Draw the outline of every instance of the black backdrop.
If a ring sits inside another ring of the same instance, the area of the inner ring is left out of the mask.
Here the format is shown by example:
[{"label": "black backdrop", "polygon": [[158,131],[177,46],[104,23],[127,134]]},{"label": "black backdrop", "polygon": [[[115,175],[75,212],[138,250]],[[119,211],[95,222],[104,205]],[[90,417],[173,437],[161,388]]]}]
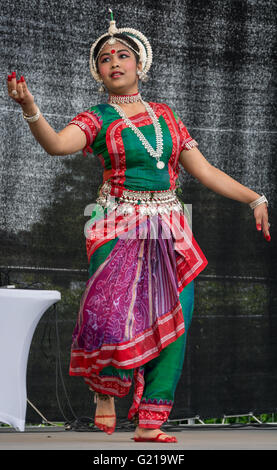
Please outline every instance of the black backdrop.
[{"label": "black backdrop", "polygon": [[[149,0],[113,1],[9,1],[1,2],[1,101],[0,152],[1,281],[24,286],[34,283],[62,292],[62,300],[58,305],[61,367],[69,398],[76,415],[93,416],[92,398],[82,379],[68,376],[71,336],[88,273],[83,230],[86,219],[83,209],[95,200],[97,188],[102,181],[102,167],[97,159],[79,154],[63,157],[51,157],[36,143],[21,115],[21,110],[7,97],[5,80],[8,73],[23,74],[44,116],[56,130],[60,130],[79,112],[100,101],[97,85],[90,76],[88,61],[90,44],[109,27],[108,7],[113,8],[117,25],[133,27],[145,33],[153,47],[154,59],[149,82],[140,88],[145,100],[166,102],[179,114],[209,162],[252,189],[268,197],[272,240],[269,244],[257,230],[250,207],[211,192],[180,168],[184,202],[192,204],[193,232],[210,264],[196,280],[194,317],[189,335],[183,374],[176,393],[175,405],[170,418],[195,416],[215,417],[227,414],[276,411],[277,402],[276,277],[276,31],[277,8],[275,0],[178,0],[153,2]],[[28,397],[50,420],[64,419],[56,398],[57,392],[65,417],[72,418],[60,381],[56,381],[56,328],[54,311],[49,310],[40,321],[32,342],[28,366]],[[125,418],[132,396],[116,401],[118,415]],[[41,419],[28,407],[27,421],[36,421]]]}]

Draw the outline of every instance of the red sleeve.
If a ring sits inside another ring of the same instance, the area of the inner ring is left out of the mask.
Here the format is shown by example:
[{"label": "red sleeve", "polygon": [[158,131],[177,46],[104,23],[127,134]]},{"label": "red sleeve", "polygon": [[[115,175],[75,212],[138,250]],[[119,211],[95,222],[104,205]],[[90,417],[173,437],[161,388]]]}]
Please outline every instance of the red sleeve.
[{"label": "red sleeve", "polygon": [[179,117],[177,115],[177,123],[179,128],[181,140],[181,151],[185,150],[189,150],[198,145],[197,141],[192,138],[189,133],[187,129]]},{"label": "red sleeve", "polygon": [[85,133],[86,137],[86,144],[83,150],[83,155],[86,156],[88,151],[92,153],[91,145],[92,145],[96,137],[102,126],[102,123],[99,116],[95,113],[90,111],[86,111],[80,113],[71,120],[68,125],[76,125]]}]

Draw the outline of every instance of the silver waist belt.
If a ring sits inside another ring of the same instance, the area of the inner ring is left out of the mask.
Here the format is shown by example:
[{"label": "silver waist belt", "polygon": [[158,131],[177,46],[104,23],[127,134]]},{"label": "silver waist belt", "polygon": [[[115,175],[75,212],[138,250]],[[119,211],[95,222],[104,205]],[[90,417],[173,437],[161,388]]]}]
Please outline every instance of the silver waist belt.
[{"label": "silver waist belt", "polygon": [[111,185],[109,181],[106,181],[102,186],[100,190],[100,194],[96,200],[96,202],[105,208],[112,210],[116,210],[118,215],[132,214],[137,209],[141,215],[153,215],[166,213],[169,214],[172,210],[180,212],[183,210],[182,205],[176,195],[175,190],[168,190],[156,192],[154,191],[140,191],[124,190],[122,196],[118,197],[111,196]]}]

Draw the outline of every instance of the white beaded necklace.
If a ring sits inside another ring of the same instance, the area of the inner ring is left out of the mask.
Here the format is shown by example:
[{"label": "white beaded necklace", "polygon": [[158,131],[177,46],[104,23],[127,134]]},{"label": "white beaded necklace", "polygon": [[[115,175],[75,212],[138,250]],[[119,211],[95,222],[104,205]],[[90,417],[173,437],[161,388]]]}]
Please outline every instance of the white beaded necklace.
[{"label": "white beaded necklace", "polygon": [[145,107],[152,121],[155,130],[156,140],[156,149],[155,151],[143,134],[132,122],[127,116],[121,107],[113,103],[109,104],[114,107],[120,115],[123,120],[128,127],[130,127],[137,136],[145,148],[152,157],[156,158],[157,162],[157,169],[164,169],[165,163],[160,161],[163,151],[163,137],[161,127],[158,118],[149,104],[141,99],[140,100]]}]

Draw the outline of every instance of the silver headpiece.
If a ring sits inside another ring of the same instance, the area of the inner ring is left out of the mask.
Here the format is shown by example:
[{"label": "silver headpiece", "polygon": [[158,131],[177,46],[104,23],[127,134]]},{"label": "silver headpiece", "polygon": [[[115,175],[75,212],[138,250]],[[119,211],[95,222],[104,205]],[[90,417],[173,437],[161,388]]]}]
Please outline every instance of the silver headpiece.
[{"label": "silver headpiece", "polygon": [[[147,73],[151,66],[153,57],[152,54],[152,49],[150,44],[146,37],[139,31],[132,28],[117,28],[116,23],[113,18],[113,13],[111,9],[109,9],[111,16],[110,26],[109,27],[108,32],[99,37],[92,45],[90,51],[90,57],[89,61],[90,67],[90,71],[93,77],[97,82],[102,83],[102,79],[97,70],[96,64],[98,57],[100,53],[103,48],[107,43],[111,45],[118,41],[122,43],[132,50],[137,54],[136,50],[132,48],[128,42],[124,42],[124,39],[113,37],[117,33],[123,33],[130,37],[138,46],[139,50],[139,54],[140,60],[142,64],[142,69],[138,77],[143,81],[147,81]],[[103,44],[98,53],[96,58],[94,60],[94,51],[97,45],[101,39],[107,36],[108,34],[107,40]]]}]

